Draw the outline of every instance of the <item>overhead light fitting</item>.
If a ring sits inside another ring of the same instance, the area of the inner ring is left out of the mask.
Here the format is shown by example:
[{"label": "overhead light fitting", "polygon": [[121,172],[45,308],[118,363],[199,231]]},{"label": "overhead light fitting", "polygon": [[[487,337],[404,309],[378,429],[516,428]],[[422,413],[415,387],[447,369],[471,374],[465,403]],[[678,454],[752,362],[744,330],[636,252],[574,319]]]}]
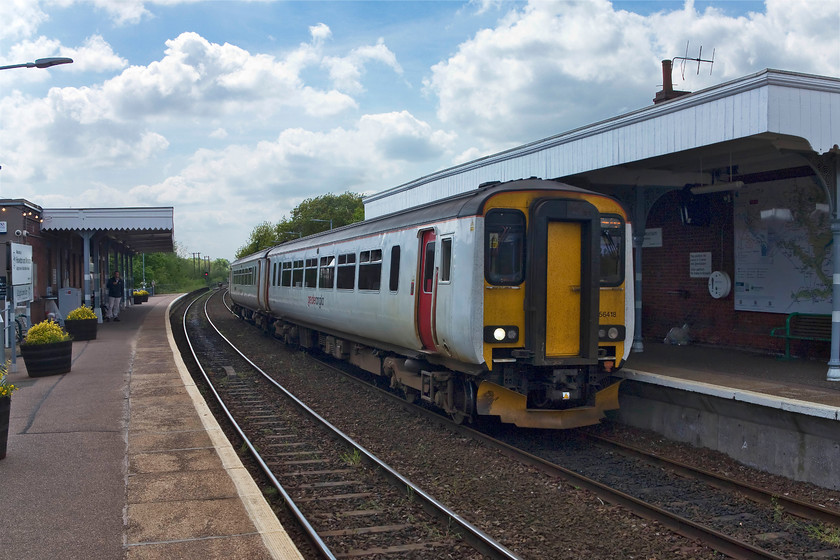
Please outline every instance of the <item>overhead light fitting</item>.
[{"label": "overhead light fitting", "polygon": [[709,185],[694,186],[690,188],[691,193],[695,195],[734,191],[741,189],[745,184],[741,181],[734,181],[732,182],[719,182]]}]

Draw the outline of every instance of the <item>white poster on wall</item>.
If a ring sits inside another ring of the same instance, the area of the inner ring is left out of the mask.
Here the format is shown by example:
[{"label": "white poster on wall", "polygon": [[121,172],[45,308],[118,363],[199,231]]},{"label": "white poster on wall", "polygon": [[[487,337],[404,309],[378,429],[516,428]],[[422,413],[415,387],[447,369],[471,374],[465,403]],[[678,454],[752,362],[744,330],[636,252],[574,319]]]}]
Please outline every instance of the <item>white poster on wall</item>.
[{"label": "white poster on wall", "polygon": [[734,195],[734,241],[735,245],[734,304],[736,310],[787,313],[794,312],[831,313],[832,284],[833,270],[829,207],[823,191],[808,177],[745,187]]},{"label": "white poster on wall", "polygon": [[11,272],[12,280],[11,284],[15,286],[28,284],[31,285],[33,281],[33,267],[32,246],[15,243],[10,243],[11,261]]}]

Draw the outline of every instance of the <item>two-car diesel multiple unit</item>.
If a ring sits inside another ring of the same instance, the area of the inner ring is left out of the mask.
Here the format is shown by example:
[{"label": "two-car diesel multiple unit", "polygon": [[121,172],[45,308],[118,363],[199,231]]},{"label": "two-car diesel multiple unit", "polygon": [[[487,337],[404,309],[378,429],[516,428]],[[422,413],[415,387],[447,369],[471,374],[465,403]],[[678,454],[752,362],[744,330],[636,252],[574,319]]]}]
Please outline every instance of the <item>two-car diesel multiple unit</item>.
[{"label": "two-car diesel multiple unit", "polygon": [[391,386],[403,391],[409,400],[420,398],[440,408],[459,421],[487,414],[521,427],[570,428],[597,423],[608,409],[618,409],[618,386],[610,376],[627,358],[633,333],[633,307],[630,224],[620,204],[612,198],[553,181],[530,179],[483,185],[470,192],[290,242],[238,259],[231,265],[230,292],[236,314],[289,343],[321,351],[354,364],[374,374],[389,377]]}]

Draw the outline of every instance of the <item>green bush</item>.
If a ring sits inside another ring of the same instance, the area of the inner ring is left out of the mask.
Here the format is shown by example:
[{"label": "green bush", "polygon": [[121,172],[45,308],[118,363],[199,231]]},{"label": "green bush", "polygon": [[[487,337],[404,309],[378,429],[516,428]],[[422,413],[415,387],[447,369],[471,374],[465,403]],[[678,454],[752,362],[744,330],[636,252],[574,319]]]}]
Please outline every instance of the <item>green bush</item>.
[{"label": "green bush", "polygon": [[69,320],[94,319],[97,319],[97,317],[93,310],[84,305],[75,309],[68,313],[66,319]]},{"label": "green bush", "polygon": [[45,320],[30,327],[24,340],[24,344],[31,345],[35,345],[46,344],[71,340],[71,337],[64,331],[62,327],[52,320]]}]

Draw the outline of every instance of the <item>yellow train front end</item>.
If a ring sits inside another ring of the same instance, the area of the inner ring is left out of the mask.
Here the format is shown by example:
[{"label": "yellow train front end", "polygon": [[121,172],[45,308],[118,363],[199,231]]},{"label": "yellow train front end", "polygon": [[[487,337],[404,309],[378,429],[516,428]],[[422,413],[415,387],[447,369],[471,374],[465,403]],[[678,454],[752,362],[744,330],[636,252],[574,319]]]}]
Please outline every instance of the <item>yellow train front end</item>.
[{"label": "yellow train front end", "polygon": [[612,198],[558,184],[558,190],[522,190],[502,191],[488,199],[484,207],[484,360],[490,372],[478,386],[476,401],[477,414],[499,416],[502,422],[533,428],[566,429],[599,423],[607,410],[618,409],[618,386],[610,374],[622,365],[632,328],[632,278],[626,214],[620,204]]}]

